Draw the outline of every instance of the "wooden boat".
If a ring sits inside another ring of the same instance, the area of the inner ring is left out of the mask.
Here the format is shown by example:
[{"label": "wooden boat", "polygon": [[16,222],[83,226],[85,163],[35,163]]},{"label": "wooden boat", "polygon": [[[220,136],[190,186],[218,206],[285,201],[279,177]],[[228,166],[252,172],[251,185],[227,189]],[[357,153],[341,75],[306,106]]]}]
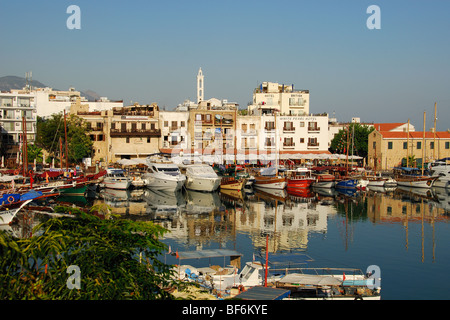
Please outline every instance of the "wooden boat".
[{"label": "wooden boat", "polygon": [[299,168],[296,170],[289,170],[288,172],[287,183],[287,187],[288,191],[290,190],[305,189],[309,189],[316,180],[316,179],[311,176],[311,170],[310,170],[306,168]]},{"label": "wooden boat", "polygon": [[431,188],[431,187],[433,183],[438,177],[425,176],[418,176],[410,175],[412,176],[405,175],[396,177],[397,182],[398,186],[410,187],[419,188]]},{"label": "wooden boat", "polygon": [[222,177],[222,179],[220,185],[220,189],[236,190],[239,191],[243,190],[246,183],[246,179],[236,179],[233,177]]},{"label": "wooden boat", "polygon": [[287,185],[287,182],[285,177],[277,176],[255,176],[254,186],[256,187],[272,189],[285,189]]},{"label": "wooden boat", "polygon": [[8,210],[0,211],[0,225],[6,225],[10,224],[18,212],[30,202],[32,201],[32,199],[28,199],[30,200],[23,201],[20,205],[19,207],[10,209]]},{"label": "wooden boat", "polygon": [[314,175],[316,179],[315,180],[312,184],[313,187],[320,188],[333,188],[335,185],[335,178],[333,175],[324,173],[322,174],[314,174],[313,177]]}]

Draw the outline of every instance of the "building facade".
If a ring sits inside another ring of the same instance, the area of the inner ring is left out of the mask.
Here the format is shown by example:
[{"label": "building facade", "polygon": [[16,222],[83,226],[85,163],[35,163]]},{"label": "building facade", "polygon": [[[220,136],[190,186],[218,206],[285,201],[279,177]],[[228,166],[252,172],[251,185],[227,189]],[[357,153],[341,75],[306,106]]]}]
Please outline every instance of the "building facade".
[{"label": "building facade", "polygon": [[294,85],[287,85],[269,82],[263,82],[260,86],[253,91],[253,99],[252,104],[248,106],[248,111],[249,115],[273,114],[274,112],[278,112],[282,115],[293,115],[300,116],[309,114],[309,90],[294,90]]},{"label": "building facade", "polygon": [[91,112],[88,105],[83,105],[74,103],[71,108],[71,113],[75,114],[86,121],[90,130],[89,134],[93,144],[93,148],[92,161],[105,161],[107,164],[122,159],[146,158],[148,155],[159,152],[161,133],[159,122],[159,108],[156,104],[127,106],[122,108],[115,108],[108,110]]},{"label": "building facade", "polygon": [[421,166],[422,159],[427,162],[446,157],[450,157],[450,132],[446,131],[442,132],[425,132],[424,138],[424,132],[414,131],[410,132],[400,131],[377,131],[378,126],[374,126],[375,130],[369,135],[368,144],[368,165],[377,170],[390,170],[395,167],[406,165],[405,158],[414,156],[415,163],[409,163],[409,167]]},{"label": "building facade", "polygon": [[14,90],[9,92],[0,92],[0,117],[1,139],[1,149],[4,159],[3,165],[14,166],[19,160],[19,153],[21,149],[23,138],[23,134],[26,133],[27,143],[34,143],[36,135],[36,122],[37,118],[36,113],[36,100],[34,95],[24,90]]}]

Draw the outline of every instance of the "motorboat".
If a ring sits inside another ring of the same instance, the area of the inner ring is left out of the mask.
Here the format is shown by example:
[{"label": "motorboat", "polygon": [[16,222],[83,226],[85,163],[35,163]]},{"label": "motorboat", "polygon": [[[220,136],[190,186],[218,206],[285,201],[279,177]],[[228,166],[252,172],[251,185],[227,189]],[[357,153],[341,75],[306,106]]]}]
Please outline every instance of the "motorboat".
[{"label": "motorboat", "polygon": [[102,183],[106,188],[115,189],[125,190],[130,188],[131,184],[131,180],[127,177],[124,174],[123,170],[121,169],[116,169],[108,168],[105,176]]},{"label": "motorboat", "polygon": [[211,192],[216,190],[220,187],[221,179],[212,168],[210,165],[202,164],[193,164],[186,166],[186,182],[185,184],[187,189],[197,191],[204,191]]},{"label": "motorboat", "polygon": [[438,176],[438,177],[434,182],[432,186],[434,187],[441,188],[450,188],[450,165],[446,162],[442,161],[438,161],[432,164],[430,170],[433,175],[434,176]]},{"label": "motorboat", "polygon": [[182,174],[180,170],[177,165],[170,161],[164,160],[153,160],[150,156],[147,160],[147,171],[142,177],[147,188],[154,190],[158,190],[175,191],[180,190],[184,185],[186,181],[186,176]]}]

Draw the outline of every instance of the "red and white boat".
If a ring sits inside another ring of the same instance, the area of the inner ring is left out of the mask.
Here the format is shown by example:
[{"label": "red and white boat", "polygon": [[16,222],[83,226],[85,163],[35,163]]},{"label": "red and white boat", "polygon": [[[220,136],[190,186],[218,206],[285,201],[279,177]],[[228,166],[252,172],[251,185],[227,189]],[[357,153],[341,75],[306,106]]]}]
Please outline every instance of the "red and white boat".
[{"label": "red and white boat", "polygon": [[307,168],[299,168],[295,170],[289,170],[288,172],[287,183],[287,187],[288,191],[290,190],[303,189],[307,189],[311,187],[312,185],[316,180],[315,178],[311,176],[311,172],[312,171]]}]

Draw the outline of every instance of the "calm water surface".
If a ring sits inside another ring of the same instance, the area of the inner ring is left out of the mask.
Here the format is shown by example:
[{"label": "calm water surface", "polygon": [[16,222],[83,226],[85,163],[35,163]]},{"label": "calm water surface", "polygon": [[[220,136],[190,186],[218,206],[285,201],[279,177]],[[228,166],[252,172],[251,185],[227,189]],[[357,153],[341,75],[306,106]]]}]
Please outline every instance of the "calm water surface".
[{"label": "calm water surface", "polygon": [[[162,240],[176,252],[215,248],[233,249],[243,254],[241,265],[255,257],[259,259],[265,257],[266,235],[269,235],[268,247],[270,254],[303,253],[314,259],[304,267],[347,267],[358,268],[364,271],[371,265],[379,266],[381,273],[382,299],[450,299],[450,290],[446,287],[450,280],[450,251],[448,247],[450,243],[450,192],[443,189],[415,190],[398,188],[394,190],[368,190],[350,194],[341,193],[334,190],[314,190],[302,194],[292,195],[285,192],[266,192],[256,189],[251,189],[242,194],[205,193],[185,191],[176,194],[144,190],[124,193],[108,190],[102,190],[104,201],[113,206],[116,212],[133,219],[153,220],[171,231]],[[224,265],[223,259],[201,259],[197,260],[183,260],[181,264],[189,264],[198,267],[214,264]],[[177,264],[178,260],[167,254],[164,258],[167,263]]]},{"label": "calm water surface", "polygon": [[[314,259],[302,267],[348,267],[361,269],[365,272],[368,266],[377,265],[381,272],[382,299],[433,299],[437,300],[450,299],[450,291],[447,286],[450,281],[450,227],[450,192],[443,189],[415,190],[397,188],[393,191],[379,190],[368,190],[349,195],[332,190],[315,190],[295,195],[284,192],[267,192],[250,189],[241,194],[205,193],[184,190],[178,193],[155,192],[147,189],[130,191],[102,190],[93,204],[104,202],[110,205],[115,213],[121,214],[124,218],[154,221],[169,230],[162,241],[169,245],[172,251],[185,251],[224,248],[236,250],[242,254],[241,266],[254,258],[261,261],[265,256],[266,236],[269,235],[268,248],[270,254],[296,253],[305,254]],[[224,266],[224,259],[212,259],[184,260],[180,263],[199,267],[216,264]],[[162,259],[171,264],[178,264],[178,260],[171,255],[165,255]],[[75,201],[73,197],[65,200]]]}]

